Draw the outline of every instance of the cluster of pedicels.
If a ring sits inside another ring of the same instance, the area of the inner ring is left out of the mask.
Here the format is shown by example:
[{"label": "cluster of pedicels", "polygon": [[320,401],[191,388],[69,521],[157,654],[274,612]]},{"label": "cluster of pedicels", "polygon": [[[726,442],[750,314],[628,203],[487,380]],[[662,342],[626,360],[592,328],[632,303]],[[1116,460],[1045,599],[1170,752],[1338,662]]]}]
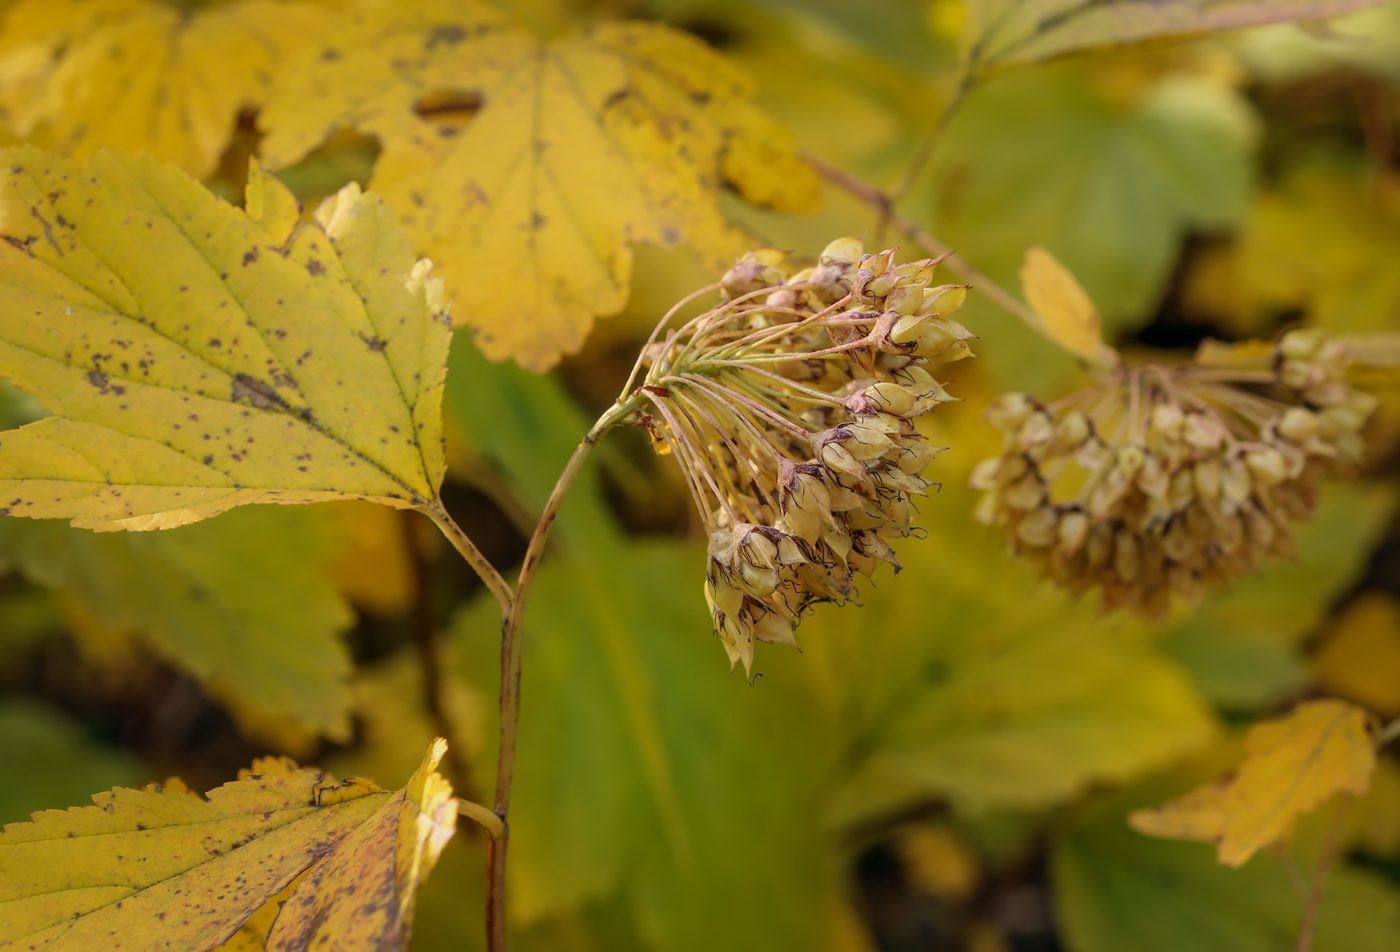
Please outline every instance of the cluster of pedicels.
[{"label": "cluster of pedicels", "polygon": [[1105,609],[1124,607],[1157,619],[1169,613],[1173,592],[1194,603],[1206,588],[1219,588],[1258,570],[1266,557],[1294,554],[1290,523],[1314,513],[1320,480],[1350,475],[1364,455],[1360,430],[1378,401],[1347,384],[1348,350],[1316,328],[1289,331],[1275,345],[1205,346],[1189,366],[1119,368],[1104,382],[1048,405],[1020,393],[1002,395],[988,408],[987,417],[1003,434],[1003,452],[977,465],[970,484],[985,492],[975,516],[1000,529],[1011,548],[1075,594],[1098,586]]},{"label": "cluster of pedicels", "polygon": [[910,535],[914,501],[933,485],[920,475],[939,451],[923,441],[913,420],[950,398],[933,374],[939,366],[970,356],[968,330],[947,317],[963,303],[967,286],[931,284],[937,259],[896,265],[893,250],[864,255],[860,239],[846,238],[828,244],[815,266],[792,272],[783,252],[761,247],[745,255],[719,282],[720,304],[657,339],[665,319],[642,355],[647,375],[635,393],[658,450],[677,458],[709,535],[705,592],[716,632],[730,658],[751,673],[755,641],[796,645],[792,632],[808,607],[817,602],[841,603],[850,597],[856,572],[871,576],[881,561],[900,569],[889,539]]}]

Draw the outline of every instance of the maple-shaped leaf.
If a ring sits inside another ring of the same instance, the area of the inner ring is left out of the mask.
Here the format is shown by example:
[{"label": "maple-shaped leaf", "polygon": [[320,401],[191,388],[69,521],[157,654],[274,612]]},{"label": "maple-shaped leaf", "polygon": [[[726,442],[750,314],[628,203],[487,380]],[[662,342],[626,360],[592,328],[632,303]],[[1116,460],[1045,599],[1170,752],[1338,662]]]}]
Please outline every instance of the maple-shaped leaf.
[{"label": "maple-shaped leaf", "polygon": [[101,152],[83,166],[24,147],[0,151],[0,371],[56,415],[0,435],[0,515],[70,519],[75,526],[103,530],[164,528],[200,520],[247,502],[306,503],[353,496],[403,508],[431,509],[444,471],[440,405],[450,335],[438,281],[429,278],[383,202],[351,185],[322,205],[315,224],[296,227],[295,204],[280,183],[255,168],[249,186],[250,215],[218,199],[183,173],[147,157]]},{"label": "maple-shaped leaf", "polygon": [[0,29],[0,108],[13,132],[25,138],[38,132],[42,142],[81,159],[103,146],[150,153],[201,178],[212,173],[234,130],[239,111],[260,106],[268,92],[275,66],[323,28],[330,11],[311,3],[253,0],[192,8],[156,0],[22,0],[9,10]]},{"label": "maple-shaped leaf", "polygon": [[1254,725],[1245,739],[1246,757],[1235,776],[1203,786],[1159,807],[1135,811],[1130,818],[1131,826],[1146,835],[1215,842],[1221,864],[1240,867],[1261,848],[1290,836],[1297,819],[1340,791],[1364,795],[1377,762],[1365,712],[1342,701],[1324,700],[1301,704],[1285,717]]},{"label": "maple-shaped leaf", "polygon": [[237,780],[207,793],[208,800],[154,785],[142,791],[119,788],[93,796],[96,806],[38,812],[30,822],[7,825],[0,841],[0,952],[65,952],[81,950],[205,950],[221,945],[267,902],[299,878],[268,931],[266,948],[280,952],[326,947],[349,952],[406,948],[417,891],[456,829],[457,803],[448,782],[434,771],[447,747],[439,738],[405,787],[390,794],[368,780],[353,778],[339,784],[317,769],[297,769],[288,759],[265,759]]},{"label": "maple-shaped leaf", "polygon": [[541,371],[580,347],[595,317],[620,311],[628,296],[634,243],[674,246],[683,240],[720,269],[747,243],[719,210],[719,191],[728,185],[749,201],[787,211],[810,209],[819,198],[815,176],[794,154],[791,137],[751,104],[751,83],[735,66],[694,37],[658,24],[612,23],[546,41],[516,26],[492,8],[467,0],[419,0],[374,6],[282,74],[258,123],[267,133],[261,152],[272,169],[296,162],[340,127],[378,137],[383,148],[371,185],[395,207],[420,250],[444,261],[459,318],[475,328],[480,349],[495,360],[513,357],[530,369]]}]

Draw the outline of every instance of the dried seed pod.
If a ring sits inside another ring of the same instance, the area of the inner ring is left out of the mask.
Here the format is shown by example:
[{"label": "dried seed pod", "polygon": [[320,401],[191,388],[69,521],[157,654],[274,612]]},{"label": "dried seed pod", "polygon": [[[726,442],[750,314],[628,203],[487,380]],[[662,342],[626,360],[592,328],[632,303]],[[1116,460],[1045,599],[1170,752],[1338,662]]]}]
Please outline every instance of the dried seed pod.
[{"label": "dried seed pod", "polygon": [[[754,249],[721,279],[721,304],[650,346],[644,353],[645,379],[628,397],[647,405],[648,428],[657,444],[680,463],[711,537],[704,589],[716,632],[731,660],[751,671],[754,641],[794,644],[793,630],[812,603],[849,600],[855,573],[870,574],[883,562],[900,568],[889,540],[910,535],[914,496],[926,495],[930,484],[920,476],[940,450],[923,442],[913,419],[953,399],[935,377],[931,367],[967,356],[972,333],[949,317],[966,299],[965,285],[930,286],[936,260],[896,265],[893,250],[864,256],[859,239],[842,238],[827,245],[814,267],[793,272],[773,249]],[[1005,466],[1007,482],[1027,473],[1026,465]]]},{"label": "dried seed pod", "polygon": [[[985,493],[974,514],[978,520],[997,527],[1013,550],[1026,555],[1059,583],[1074,592],[1097,586],[1105,608],[1122,607],[1157,618],[1170,611],[1170,592],[1189,600],[1259,569],[1269,556],[1286,556],[1292,548],[1291,521],[1311,515],[1322,478],[1346,476],[1362,457],[1361,430],[1377,401],[1346,384],[1347,353],[1318,330],[1287,333],[1267,357],[1245,348],[1219,361],[1219,349],[1204,348],[1196,364],[1173,368],[1153,366],[1121,369],[1112,380],[1060,401],[1055,412],[1024,394],[1006,394],[991,402],[984,416],[1004,434],[1003,452],[975,466],[969,484]],[[1072,487],[1074,498],[1054,498],[1047,472],[1059,478],[1069,468],[1081,475],[1052,483]]]}]

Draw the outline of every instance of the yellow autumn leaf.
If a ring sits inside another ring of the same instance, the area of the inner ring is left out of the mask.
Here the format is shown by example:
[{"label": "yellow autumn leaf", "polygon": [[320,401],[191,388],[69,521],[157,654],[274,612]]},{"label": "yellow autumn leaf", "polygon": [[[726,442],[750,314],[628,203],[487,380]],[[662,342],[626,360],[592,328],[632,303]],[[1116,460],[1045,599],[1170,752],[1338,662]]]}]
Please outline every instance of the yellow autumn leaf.
[{"label": "yellow autumn leaf", "polygon": [[1390,717],[1400,715],[1400,601],[1385,592],[1373,591],[1362,595],[1343,611],[1311,662],[1318,681],[1331,692],[1356,701],[1379,715]]},{"label": "yellow autumn leaf", "polygon": [[444,262],[459,318],[475,328],[480,349],[495,360],[513,357],[528,368],[542,371],[581,346],[595,317],[621,310],[630,286],[633,245],[644,242],[669,247],[685,241],[717,268],[750,242],[728,223],[717,201],[726,185],[751,202],[791,212],[811,208],[820,198],[814,173],[794,154],[791,137],[751,104],[751,82],[729,61],[692,36],[658,24],[619,22],[547,41],[523,30],[490,7],[468,0],[417,0],[371,7],[284,72],[258,122],[267,134],[261,154],[272,169],[295,163],[340,127],[378,137],[383,149],[370,184],[396,208],[418,248]]},{"label": "yellow autumn leaf", "polygon": [[1245,739],[1245,759],[1234,777],[1207,785],[1156,808],[1138,810],[1129,817],[1132,827],[1147,835],[1215,842],[1220,863],[1238,868],[1258,850],[1290,836],[1297,819],[1340,791],[1359,796],[1366,792],[1377,760],[1365,712],[1341,701],[1324,700],[1301,704],[1285,717],[1254,725]]},{"label": "yellow autumn leaf", "polygon": [[0,35],[0,108],[13,132],[25,138],[38,131],[42,142],[82,160],[102,147],[148,152],[201,178],[211,174],[233,133],[239,112],[263,104],[276,66],[330,21],[330,12],[322,4],[258,0],[187,8],[158,0],[21,0],[6,15]]},{"label": "yellow autumn leaf", "polygon": [[[38,398],[54,416],[0,435],[0,515],[70,519],[75,526],[103,530],[164,528],[196,521],[248,503],[303,503],[350,497],[431,510],[444,469],[439,409],[449,340],[440,282],[429,278],[382,200],[351,185],[322,205],[315,223],[297,227],[282,213],[262,223],[218,199],[181,172],[146,157],[101,152],[83,166],[23,147],[0,151],[0,374]],[[276,192],[283,186],[254,168],[255,187]],[[262,202],[265,209],[285,208],[280,200]]]},{"label": "yellow autumn leaf", "polygon": [[1070,272],[1048,251],[1037,245],[1028,248],[1019,274],[1027,302],[1039,317],[1046,334],[1056,343],[1077,356],[1096,364],[1112,365],[1117,362],[1117,354],[1102,340],[1102,322],[1099,312],[1087,293]]},{"label": "yellow autumn leaf", "polygon": [[[268,931],[266,949],[392,950],[406,947],[416,893],[455,829],[457,806],[449,784],[434,771],[447,747],[439,738],[405,787],[390,794],[363,780],[337,784],[318,769],[297,769],[285,760],[268,762],[266,774],[249,774],[208,793],[208,800],[154,786],[141,791],[120,788],[93,796],[96,806],[38,812],[31,822],[7,825],[0,841],[0,952],[63,952],[117,947],[116,937],[136,938],[139,949],[204,950],[223,944],[252,915],[252,927]],[[274,923],[261,908],[297,880]]]},{"label": "yellow autumn leaf", "polygon": [[391,615],[407,611],[418,588],[408,534],[417,527],[404,524],[404,515],[387,508],[353,501],[328,504],[341,540],[340,554],[325,569],[338,589],[355,604],[377,615]]}]

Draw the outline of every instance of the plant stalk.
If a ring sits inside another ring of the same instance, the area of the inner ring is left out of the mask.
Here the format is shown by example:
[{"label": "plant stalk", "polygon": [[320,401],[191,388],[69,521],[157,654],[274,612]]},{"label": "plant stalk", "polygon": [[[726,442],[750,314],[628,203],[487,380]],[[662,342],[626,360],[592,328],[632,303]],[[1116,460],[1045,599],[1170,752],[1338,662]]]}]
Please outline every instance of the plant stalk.
[{"label": "plant stalk", "polygon": [[1304,907],[1304,915],[1294,952],[1311,952],[1316,930],[1319,911],[1330,866],[1338,846],[1352,797],[1345,796],[1339,804],[1329,826],[1324,844],[1318,858],[1311,885]]},{"label": "plant stalk", "polygon": [[498,603],[503,620],[508,616],[514,596],[510,586],[464,531],[455,522],[442,506],[440,502],[436,500],[421,511],[429,516],[486,586]]},{"label": "plant stalk", "polygon": [[953,93],[940,111],[933,124],[920,143],[910,161],[905,167],[897,183],[887,193],[888,205],[881,215],[876,235],[882,235],[894,205],[907,196],[919,179],[934,154],[954,116],[959,110],[976,83],[973,64],[969,63],[964,69],[958,80]]},{"label": "plant stalk", "polygon": [[514,772],[520,700],[521,650],[520,624],[544,549],[562,503],[599,438],[633,411],[642,401],[624,396],[598,420],[576,448],[557,481],[532,534],[514,591],[503,617],[500,660],[500,716],[497,778],[493,812],[501,821],[501,831],[487,845],[486,934],[488,952],[506,952],[506,863],[510,832],[508,817]]}]

